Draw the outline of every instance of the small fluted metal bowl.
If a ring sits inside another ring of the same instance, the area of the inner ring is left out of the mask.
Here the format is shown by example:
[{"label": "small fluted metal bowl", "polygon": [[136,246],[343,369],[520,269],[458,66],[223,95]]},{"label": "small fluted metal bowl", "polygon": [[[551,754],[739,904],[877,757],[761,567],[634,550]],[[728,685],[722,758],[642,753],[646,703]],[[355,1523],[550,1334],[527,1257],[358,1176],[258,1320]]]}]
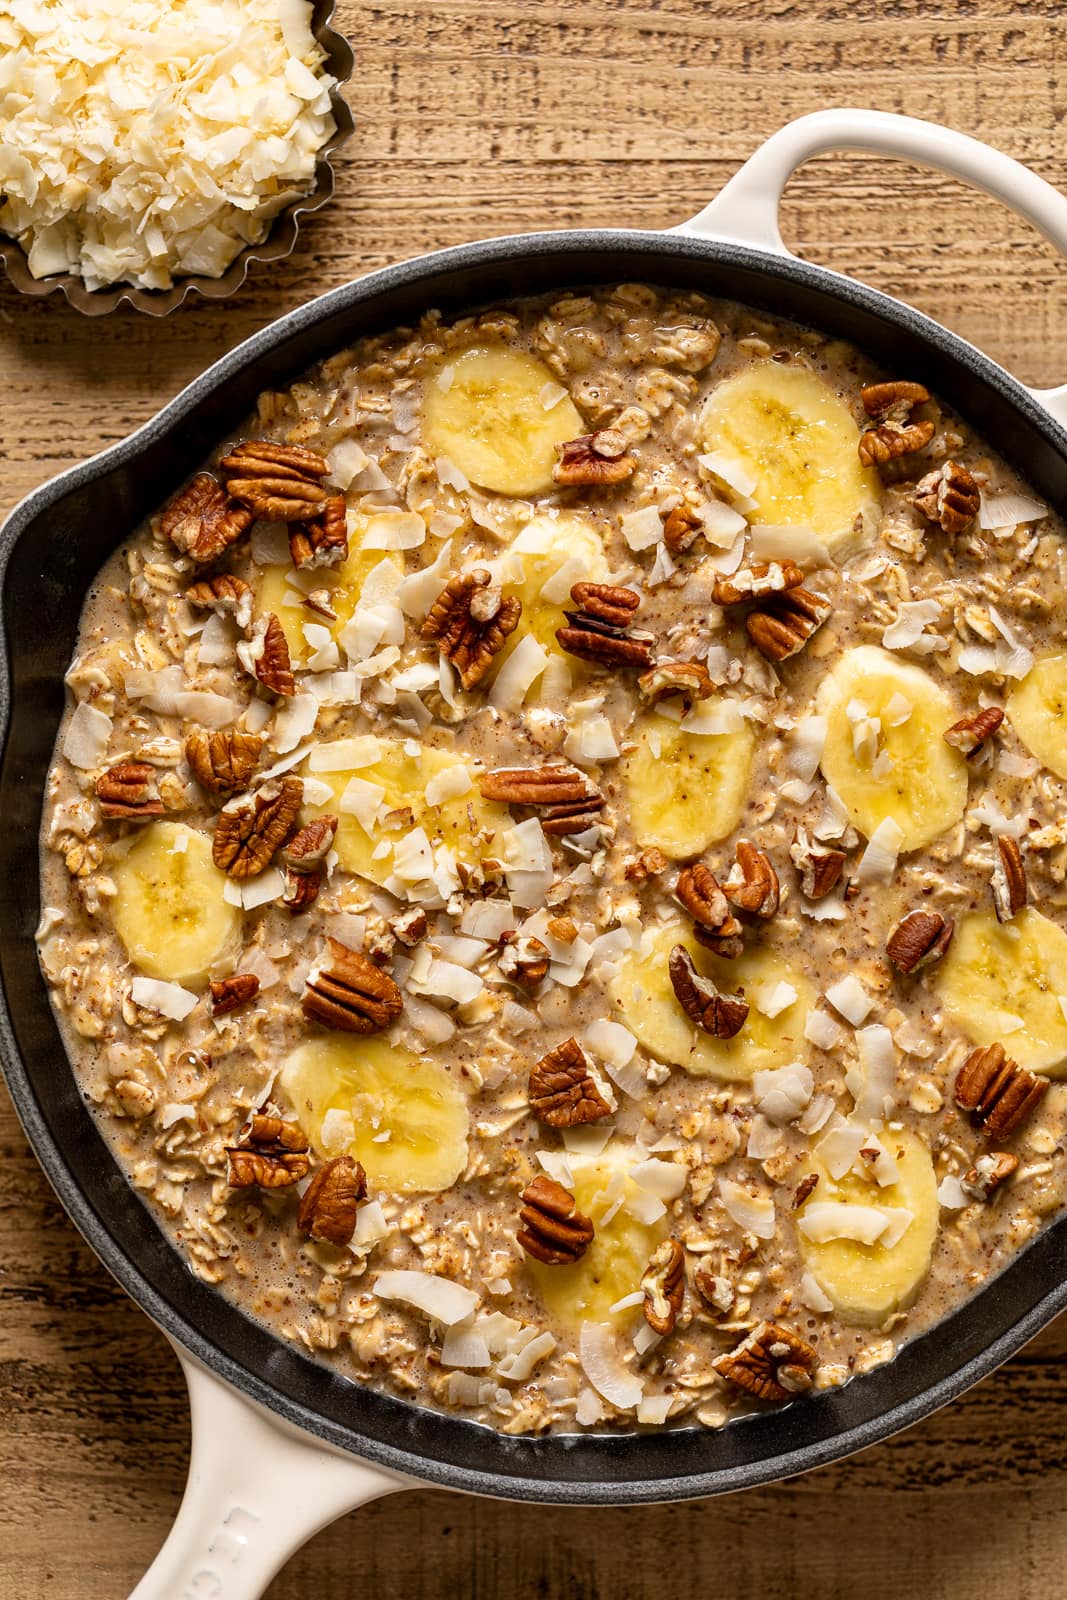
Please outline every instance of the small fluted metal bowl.
[{"label": "small fluted metal bowl", "polygon": [[354,132],[353,117],[340,89],[351,77],[355,61],[348,41],[330,25],[336,0],[314,0],[311,30],[327,56],[323,66],[336,82],[330,96],[335,130],[319,151],[311,186],[276,214],[263,241],[245,246],[221,276],[185,275],[166,290],[143,289],[126,283],[89,291],[79,275],[66,273],[35,279],[29,271],[26,253],[17,240],[0,233],[0,257],[11,285],[22,294],[40,299],[60,292],[74,309],[91,317],[106,314],[124,305],[151,316],[165,316],[194,294],[213,301],[227,298],[243,285],[252,262],[274,262],[290,256],[296,244],[302,216],[321,209],[333,195],[335,179],[330,157]]}]

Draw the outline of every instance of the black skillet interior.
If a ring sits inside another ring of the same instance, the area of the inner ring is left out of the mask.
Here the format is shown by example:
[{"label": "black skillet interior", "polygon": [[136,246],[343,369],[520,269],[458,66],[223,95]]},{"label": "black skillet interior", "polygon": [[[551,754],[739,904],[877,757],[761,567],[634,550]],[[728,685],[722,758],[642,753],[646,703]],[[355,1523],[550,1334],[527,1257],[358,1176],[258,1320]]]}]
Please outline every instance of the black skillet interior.
[{"label": "black skillet interior", "polygon": [[260,390],[285,383],[363,333],[410,320],[428,306],[457,309],[569,285],[642,280],[737,299],[849,339],[895,375],[921,380],[959,409],[1059,511],[1067,512],[1067,437],[1017,384],[969,347],[905,307],[820,269],[719,243],[651,233],[546,234],[464,247],[378,273],[305,306],[228,357],[136,436],[37,492],[14,513],[0,536],[8,680],[0,686],[0,711],[9,722],[0,780],[0,880],[8,886],[0,944],[0,974],[7,1008],[0,1016],[0,1048],[16,1107],[49,1178],[83,1234],[119,1281],[159,1324],[209,1368],[289,1420],[345,1450],[448,1486],[507,1497],[594,1503],[635,1502],[720,1493],[791,1475],[875,1442],[952,1398],[1003,1360],[1067,1303],[1067,1225],[1051,1226],[1000,1278],[889,1364],[839,1390],[711,1432],[691,1429],[632,1435],[517,1440],[353,1386],[248,1320],[188,1271],[119,1172],[75,1088],[38,967],[33,936],[39,913],[37,841],[42,796],[84,593],[105,558],[250,411]]}]

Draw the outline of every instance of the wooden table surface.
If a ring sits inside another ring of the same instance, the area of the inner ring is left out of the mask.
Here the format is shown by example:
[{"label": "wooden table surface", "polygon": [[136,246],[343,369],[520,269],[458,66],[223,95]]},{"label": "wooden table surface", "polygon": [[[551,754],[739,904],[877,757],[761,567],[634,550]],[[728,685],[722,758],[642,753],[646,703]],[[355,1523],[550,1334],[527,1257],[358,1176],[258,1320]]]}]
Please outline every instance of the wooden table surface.
[{"label": "wooden table surface", "polygon": [[[987,139],[1067,190],[1067,32],[1054,22],[1061,0],[605,0],[386,0],[337,8],[359,61],[350,93],[360,132],[340,159],[336,200],[306,227],[295,255],[222,304],[186,307],[162,324],[124,312],[92,323],[54,300],[28,303],[0,284],[0,513],[50,475],[128,433],[212,360],[273,318],[322,290],[425,249],[495,234],[571,225],[668,226],[694,213],[765,136],[790,117],[831,105],[861,105],[925,116]],[[895,1600],[1059,1600],[1067,1551],[1067,1319],[948,1411],[852,1461],[776,1487],[716,1502],[622,1511],[513,1507],[428,1491],[396,1497],[350,1516],[312,1540],[270,1587],[272,1600],[312,1595],[533,1600],[724,1594],[747,1600],[829,1600],[893,1594]],[[99,1268],[56,1204],[0,1092],[0,1600],[112,1600],[126,1594],[161,1542],[180,1497],[189,1440],[183,1384],[169,1346]],[[1035,384],[1067,380],[1067,268],[1024,222],[945,177],[856,157],[813,162],[790,184],[783,231],[795,249],[921,306]]]}]

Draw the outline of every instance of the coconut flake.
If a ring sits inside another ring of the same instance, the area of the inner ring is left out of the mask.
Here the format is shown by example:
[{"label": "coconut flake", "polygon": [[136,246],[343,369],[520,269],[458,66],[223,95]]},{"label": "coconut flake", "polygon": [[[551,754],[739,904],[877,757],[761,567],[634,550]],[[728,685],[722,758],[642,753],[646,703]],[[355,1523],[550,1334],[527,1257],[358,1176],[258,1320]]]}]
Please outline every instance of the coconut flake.
[{"label": "coconut flake", "polygon": [[890,1030],[882,1025],[874,1024],[860,1030],[855,1035],[859,1063],[846,1072],[845,1082],[855,1101],[855,1115],[870,1122],[882,1122],[894,1102],[897,1084],[897,1061],[896,1050]]},{"label": "coconut flake", "polygon": [[309,693],[299,693],[284,701],[275,714],[273,733],[274,748],[281,754],[291,752],[313,733],[320,705],[315,696]]},{"label": "coconut flake", "polygon": [[86,702],[81,702],[74,709],[66,730],[63,747],[63,755],[75,767],[81,770],[90,770],[99,766],[103,760],[113,727],[112,719],[104,713]]},{"label": "coconut flake", "polygon": [[198,996],[177,984],[153,978],[138,976],[131,981],[130,996],[134,1004],[178,1022],[183,1021],[198,1004]]},{"label": "coconut flake", "polygon": [[548,662],[548,653],[533,634],[529,633],[522,638],[497,673],[489,693],[489,703],[498,711],[509,713],[517,712],[523,704],[530,689],[543,672]]},{"label": "coconut flake", "polygon": [[898,1242],[914,1218],[911,1212],[898,1208],[879,1207],[831,1201],[808,1202],[798,1221],[798,1230],[812,1242],[821,1244],[841,1239],[854,1241],[868,1246],[881,1243],[889,1247]]},{"label": "coconut flake", "polygon": [[757,1011],[769,1019],[775,1018],[794,1003],[798,997],[798,992],[794,986],[784,981],[780,980],[755,986],[751,992],[752,1001]]},{"label": "coconut flake", "polygon": [[475,1310],[479,1302],[479,1295],[448,1279],[430,1273],[413,1270],[392,1270],[380,1272],[373,1286],[373,1291],[379,1299],[397,1300],[413,1306],[447,1327],[465,1321]]},{"label": "coconut flake", "polygon": [[833,1303],[825,1293],[811,1272],[806,1270],[802,1275],[798,1289],[798,1299],[806,1308],[815,1312],[824,1314],[834,1311]]},{"label": "coconut flake", "polygon": [[812,1072],[807,1066],[799,1062],[793,1062],[776,1069],[763,1069],[753,1075],[753,1089],[760,1112],[772,1122],[784,1124],[797,1118],[811,1101],[814,1084]]},{"label": "coconut flake", "polygon": [[441,1365],[448,1367],[461,1367],[467,1369],[485,1369],[491,1365],[489,1348],[484,1338],[472,1326],[462,1323],[449,1326],[440,1351]]},{"label": "coconut flake", "polygon": [[710,476],[716,478],[736,495],[747,500],[752,494],[757,485],[758,480],[755,474],[740,461],[725,452],[710,452],[696,456],[699,466]]},{"label": "coconut flake", "polygon": [[1047,507],[1029,496],[1010,492],[989,497],[982,492],[978,517],[978,526],[984,530],[1009,528],[1042,520],[1048,515]]},{"label": "coconut flake", "polygon": [[781,1129],[761,1114],[755,1114],[750,1125],[745,1154],[750,1160],[763,1161],[776,1155],[783,1149],[784,1141]]},{"label": "coconut flake", "polygon": [[619,528],[630,549],[634,551],[640,551],[663,540],[663,521],[656,506],[649,506],[622,516],[619,522]]},{"label": "coconut flake", "polygon": [[644,1393],[642,1383],[623,1363],[618,1354],[615,1331],[611,1324],[582,1322],[579,1343],[580,1360],[587,1378],[599,1395],[619,1411],[633,1410],[640,1402]]},{"label": "coconut flake", "polygon": [[937,1192],[938,1202],[942,1208],[950,1210],[960,1210],[972,1203],[972,1197],[968,1196],[964,1190],[958,1177],[951,1175],[946,1175],[939,1185]]},{"label": "coconut flake", "polygon": [[718,1186],[723,1205],[730,1217],[745,1231],[751,1232],[761,1239],[771,1239],[776,1230],[774,1201],[770,1196],[755,1196],[739,1184],[725,1178],[720,1178]]},{"label": "coconut flake", "polygon": [[798,565],[813,568],[825,568],[833,565],[832,557],[823,541],[809,529],[802,526],[754,524],[749,528],[749,545],[751,557],[761,562],[791,560]]},{"label": "coconut flake", "polygon": [[947,648],[947,642],[938,636],[926,636],[924,630],[939,619],[941,612],[940,605],[932,599],[914,602],[902,602],[899,607],[896,620],[883,631],[882,643],[887,649],[896,650],[912,649],[918,653],[928,653]]},{"label": "coconut flake", "polygon": [[721,549],[731,548],[736,538],[745,532],[746,520],[738,511],[719,500],[709,500],[702,505],[699,512],[704,536],[710,546]]},{"label": "coconut flake", "polygon": [[839,1024],[823,1010],[812,1009],[806,1017],[803,1033],[806,1040],[820,1049],[830,1051],[841,1041],[842,1031]]},{"label": "coconut flake", "polygon": [[903,831],[895,820],[887,816],[875,829],[857,866],[856,875],[857,882],[862,885],[873,883],[885,883],[890,881],[896,868],[899,850],[904,836]]},{"label": "coconut flake", "polygon": [[850,974],[825,991],[825,997],[846,1021],[857,1027],[865,1020],[873,1006],[874,1001],[858,978],[854,974]]}]

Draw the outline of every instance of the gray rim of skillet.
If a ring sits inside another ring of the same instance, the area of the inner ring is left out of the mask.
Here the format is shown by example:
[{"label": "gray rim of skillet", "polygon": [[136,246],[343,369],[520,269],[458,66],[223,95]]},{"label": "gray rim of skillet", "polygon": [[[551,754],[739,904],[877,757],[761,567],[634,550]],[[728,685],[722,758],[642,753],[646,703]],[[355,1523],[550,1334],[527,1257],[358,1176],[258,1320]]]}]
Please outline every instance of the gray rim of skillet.
[{"label": "gray rim of skillet", "polygon": [[1067,510],[1067,435],[1020,384],[978,351],[918,312],[825,269],[721,241],[645,232],[594,230],[518,236],[452,248],[374,273],[297,309],[223,357],[135,434],[28,495],[0,529],[0,590],[4,641],[0,717],[5,744],[0,775],[0,879],[9,887],[0,941],[0,1059],[22,1124],[62,1204],[102,1262],[156,1323],[210,1370],[274,1413],[341,1450],[439,1485],[498,1497],[565,1503],[622,1504],[714,1495],[774,1481],[847,1456],[897,1432],[965,1391],[1020,1348],[1067,1304],[1067,1221],[1054,1221],[995,1279],[889,1363],[839,1388],[711,1430],[686,1426],[646,1432],[513,1437],[388,1396],[345,1379],[281,1341],[192,1274],[123,1177],[77,1090],[54,1020],[32,939],[39,915],[38,836],[44,780],[64,702],[63,675],[73,650],[82,601],[104,559],[247,417],[260,390],[283,385],[364,334],[412,322],[426,307],[454,312],[554,290],[632,280],[732,299],[847,339],[893,375],[924,382],[948,401],[1059,511]]}]

